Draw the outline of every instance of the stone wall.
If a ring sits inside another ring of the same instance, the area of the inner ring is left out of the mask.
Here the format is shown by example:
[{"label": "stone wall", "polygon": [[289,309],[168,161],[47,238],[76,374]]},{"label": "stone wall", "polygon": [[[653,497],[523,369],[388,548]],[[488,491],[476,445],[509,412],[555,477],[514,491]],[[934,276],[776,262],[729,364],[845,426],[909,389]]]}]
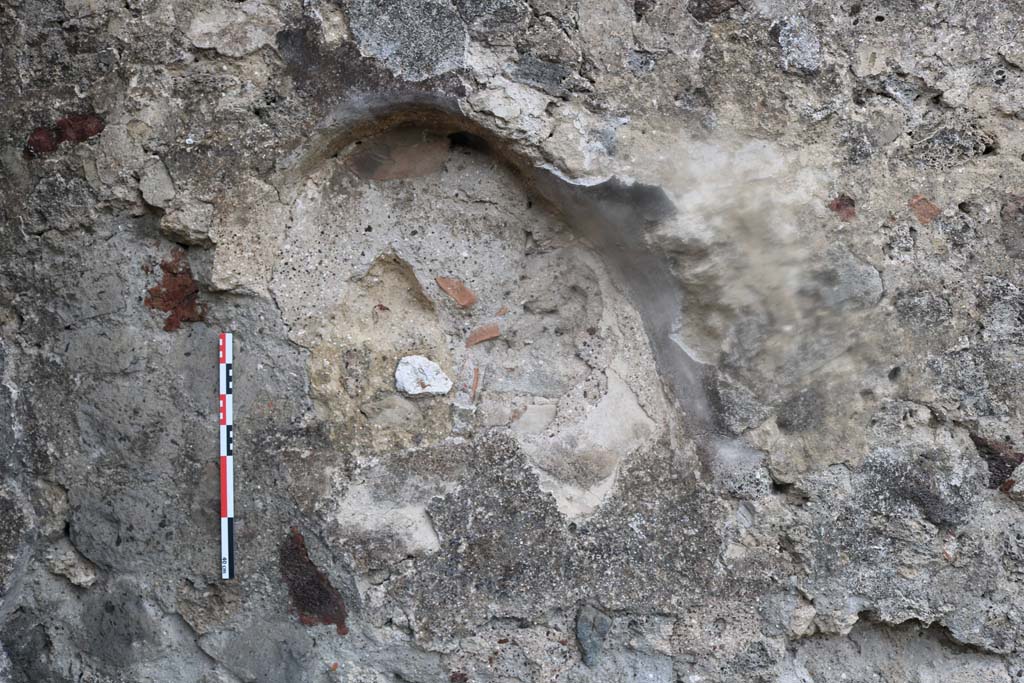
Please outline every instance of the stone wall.
[{"label": "stone wall", "polygon": [[[1024,2],[798,0],[303,0],[14,0],[1,8],[0,296],[0,681],[235,681],[383,683],[646,682],[1024,681],[1024,269]],[[215,353],[219,331],[235,333],[237,580],[219,579]]]}]

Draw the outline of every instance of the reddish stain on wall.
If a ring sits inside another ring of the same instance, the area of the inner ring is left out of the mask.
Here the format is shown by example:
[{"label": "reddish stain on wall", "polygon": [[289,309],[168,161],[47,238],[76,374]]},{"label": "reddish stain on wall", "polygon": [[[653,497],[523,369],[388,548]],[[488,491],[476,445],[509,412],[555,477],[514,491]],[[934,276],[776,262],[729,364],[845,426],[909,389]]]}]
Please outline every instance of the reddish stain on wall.
[{"label": "reddish stain on wall", "polygon": [[177,330],[183,322],[196,322],[204,319],[206,307],[198,301],[199,289],[194,279],[184,251],[176,250],[171,256],[160,264],[162,275],[161,282],[148,290],[144,303],[147,307],[169,313],[164,325],[164,330],[169,332]]}]

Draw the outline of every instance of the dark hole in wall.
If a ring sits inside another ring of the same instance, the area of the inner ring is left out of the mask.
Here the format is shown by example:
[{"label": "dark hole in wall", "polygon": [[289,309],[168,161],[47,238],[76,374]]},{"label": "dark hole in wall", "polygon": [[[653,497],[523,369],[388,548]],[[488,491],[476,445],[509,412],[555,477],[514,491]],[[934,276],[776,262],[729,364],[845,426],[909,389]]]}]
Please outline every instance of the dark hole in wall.
[{"label": "dark hole in wall", "polygon": [[453,148],[463,148],[484,153],[491,153],[492,151],[490,146],[484,138],[465,131],[458,131],[448,135],[450,141]]}]

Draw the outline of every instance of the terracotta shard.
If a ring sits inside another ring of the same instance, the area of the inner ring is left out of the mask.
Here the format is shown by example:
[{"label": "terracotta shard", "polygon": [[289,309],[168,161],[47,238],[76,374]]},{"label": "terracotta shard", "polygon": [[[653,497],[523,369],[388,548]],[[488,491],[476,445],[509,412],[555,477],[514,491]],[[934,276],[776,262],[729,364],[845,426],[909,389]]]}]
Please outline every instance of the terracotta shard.
[{"label": "terracotta shard", "polygon": [[459,279],[440,276],[434,279],[439,286],[460,308],[468,308],[475,304],[477,300],[475,293],[471,290]]},{"label": "terracotta shard", "polygon": [[471,347],[482,342],[494,339],[500,337],[500,329],[497,323],[488,323],[478,327],[471,331],[466,341],[466,347]]},{"label": "terracotta shard", "polygon": [[941,214],[941,209],[922,195],[916,195],[909,200],[909,206],[919,222],[922,224],[928,224]]}]

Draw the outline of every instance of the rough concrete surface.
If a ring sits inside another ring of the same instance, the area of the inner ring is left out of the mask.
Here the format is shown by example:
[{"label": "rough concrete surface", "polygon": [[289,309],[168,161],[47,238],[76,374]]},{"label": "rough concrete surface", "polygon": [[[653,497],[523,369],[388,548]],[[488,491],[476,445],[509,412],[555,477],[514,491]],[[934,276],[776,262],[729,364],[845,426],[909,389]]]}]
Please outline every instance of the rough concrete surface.
[{"label": "rough concrete surface", "polygon": [[[8,0],[0,15],[0,681],[462,683],[556,682],[765,683],[1024,681],[1024,3],[1019,0],[452,0]],[[215,335],[234,332],[237,579],[219,579]]]}]

